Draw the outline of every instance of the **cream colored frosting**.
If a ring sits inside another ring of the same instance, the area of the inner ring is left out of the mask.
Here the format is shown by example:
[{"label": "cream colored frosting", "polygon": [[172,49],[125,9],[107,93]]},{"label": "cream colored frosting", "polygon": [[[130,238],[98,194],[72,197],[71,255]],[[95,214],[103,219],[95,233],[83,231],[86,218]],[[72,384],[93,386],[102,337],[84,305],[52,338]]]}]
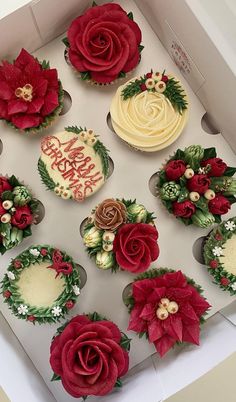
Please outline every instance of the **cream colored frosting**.
[{"label": "cream colored frosting", "polygon": [[234,235],[229,239],[228,239],[224,245],[223,255],[219,257],[220,263],[223,264],[224,270],[236,276],[236,235]]},{"label": "cream colored frosting", "polygon": [[[43,138],[41,145],[41,159],[46,165],[48,173],[54,182],[58,185],[70,188],[72,192],[72,198],[78,201],[81,201],[94,193],[104,184],[105,178],[102,169],[102,162],[100,156],[96,153],[92,146],[88,145],[80,139],[78,135],[72,132],[63,131],[54,135]],[[73,151],[77,148],[81,148],[81,151]],[[74,140],[74,144],[70,146],[69,143]],[[77,181],[77,185],[74,184],[74,180]],[[67,172],[67,177],[62,177],[66,174]]]},{"label": "cream colored frosting", "polygon": [[188,109],[184,110],[181,115],[173,106],[167,97],[161,93],[149,91],[144,91],[128,99],[124,100],[121,94],[124,88],[132,81],[140,77],[136,77],[119,87],[112,101],[110,109],[112,123],[114,130],[120,137],[131,145],[143,151],[151,152],[160,150],[172,144],[180,135],[188,119]]},{"label": "cream colored frosting", "polygon": [[55,279],[56,271],[52,269],[46,268],[52,264],[49,262],[43,262],[39,264],[32,264],[28,267],[22,270],[21,274],[17,283],[18,288],[23,300],[27,304],[38,308],[43,307],[49,307],[53,305],[56,300],[60,295],[63,291],[65,286],[65,280],[61,274]]}]

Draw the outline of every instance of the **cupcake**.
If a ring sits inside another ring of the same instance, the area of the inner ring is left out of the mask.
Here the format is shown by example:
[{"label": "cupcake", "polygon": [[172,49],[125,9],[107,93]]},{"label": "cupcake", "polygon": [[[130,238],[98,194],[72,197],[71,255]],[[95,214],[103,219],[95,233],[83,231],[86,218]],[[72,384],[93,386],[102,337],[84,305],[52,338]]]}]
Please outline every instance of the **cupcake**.
[{"label": "cupcake", "polygon": [[236,217],[234,217],[222,223],[212,230],[206,239],[203,249],[203,254],[205,265],[207,266],[209,273],[213,276],[215,285],[216,284],[223,290],[230,292],[231,295],[236,295],[236,263],[235,265],[236,257]]},{"label": "cupcake", "polygon": [[51,381],[60,380],[66,392],[75,398],[81,397],[85,400],[88,396],[103,396],[111,392],[114,387],[121,387],[122,383],[121,379],[128,372],[129,360],[130,339],[112,322],[101,316],[97,313],[90,314],[78,315],[57,330],[56,334],[52,341],[50,349],[50,364],[54,373]]},{"label": "cupcake", "polygon": [[73,199],[76,201],[83,201],[100,189],[108,177],[110,172],[108,151],[93,130],[74,126],[75,127],[66,127],[65,131],[44,137],[41,143],[41,155],[38,164],[38,170],[42,180],[46,187],[60,197],[64,199]]},{"label": "cupcake", "polygon": [[1,292],[6,302],[14,315],[18,318],[34,323],[38,322],[39,324],[48,323],[53,323],[59,321],[73,308],[78,296],[80,293],[80,276],[78,267],[71,258],[66,253],[47,245],[38,245],[30,247],[12,260],[3,279],[2,284]]},{"label": "cupcake", "polygon": [[71,24],[67,33],[67,37],[62,40],[66,46],[66,57],[68,62],[79,75],[81,79],[97,84],[110,84],[118,78],[123,78],[129,72],[135,68],[140,61],[142,48],[141,44],[141,32],[139,26],[133,20],[133,15],[131,11],[128,15],[119,5],[114,3],[109,3],[99,6],[93,3],[93,6],[88,9],[84,14],[76,18]]},{"label": "cupcake", "polygon": [[25,133],[36,133],[50,126],[62,110],[64,93],[60,82],[58,78],[57,70],[49,68],[49,63],[45,61],[41,63],[23,48],[16,59],[12,64],[4,60],[0,66],[0,118],[7,122],[13,128]]},{"label": "cupcake", "polygon": [[236,168],[230,167],[218,156],[214,147],[205,149],[199,145],[192,145],[182,150],[178,149],[173,156],[169,159],[158,173],[159,179],[157,186],[158,194],[162,202],[169,212],[186,225],[194,224],[199,227],[206,228],[221,221],[221,216],[227,213],[231,208],[231,204],[235,202],[236,186],[236,180],[232,177],[236,171]]},{"label": "cupcake", "polygon": [[153,343],[158,354],[162,357],[173,347],[177,344],[185,342],[199,345],[200,328],[200,324],[204,322],[204,316],[209,308],[211,307],[202,295],[202,291],[201,287],[195,284],[193,280],[185,276],[181,270],[177,271],[160,268],[151,270],[137,277],[131,285],[129,295],[125,298],[125,303],[129,309],[130,317],[128,329],[136,332],[140,337],[146,335],[149,342]]},{"label": "cupcake", "polygon": [[136,201],[114,199],[110,198],[103,201],[95,208],[87,219],[83,228],[83,239],[85,247],[90,257],[94,258],[97,267],[104,270],[110,269],[115,272],[118,268],[132,273],[138,273],[146,271],[149,267],[151,263],[157,259],[159,255],[159,247],[157,242],[158,236],[158,232],[155,226],[153,214],[149,212],[143,205],[137,203]]},{"label": "cupcake", "polygon": [[36,223],[39,204],[38,200],[33,197],[29,189],[24,185],[13,175],[9,177],[0,176],[0,253],[2,254],[16,246],[24,240],[22,239],[32,235],[31,228],[32,224]]},{"label": "cupcake", "polygon": [[133,147],[139,150],[149,152],[154,152],[167,147],[173,143],[181,134],[187,122],[188,116],[188,106],[186,94],[180,83],[176,78],[169,74],[157,72],[151,71],[143,76],[133,78],[118,88],[116,93],[112,100],[110,111],[112,125],[115,132],[119,137]]}]

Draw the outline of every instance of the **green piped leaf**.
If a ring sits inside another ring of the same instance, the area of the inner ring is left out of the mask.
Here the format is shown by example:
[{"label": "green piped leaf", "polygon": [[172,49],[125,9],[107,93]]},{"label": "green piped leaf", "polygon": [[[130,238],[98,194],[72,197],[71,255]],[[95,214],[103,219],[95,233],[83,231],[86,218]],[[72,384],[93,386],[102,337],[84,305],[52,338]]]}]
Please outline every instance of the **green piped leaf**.
[{"label": "green piped leaf", "polygon": [[51,379],[51,381],[57,381],[61,380],[61,377],[55,373],[54,373]]},{"label": "green piped leaf", "polygon": [[84,71],[86,72],[80,72],[80,75],[81,79],[85,81],[86,80],[92,79],[91,78],[91,76],[89,71]]},{"label": "green piped leaf", "polygon": [[69,41],[67,37],[66,37],[62,39],[62,41],[67,48],[71,47],[70,46],[70,45]]},{"label": "green piped leaf", "polygon": [[215,158],[217,156],[215,147],[210,147],[212,148],[205,148],[204,151],[204,155],[203,159],[206,160],[206,159]]},{"label": "green piped leaf", "polygon": [[139,53],[141,53],[143,51],[144,47],[143,45],[139,45],[138,48]]},{"label": "green piped leaf", "polygon": [[12,187],[21,186],[21,184],[13,174],[8,180],[8,181]]},{"label": "green piped leaf", "polygon": [[38,162],[38,170],[40,175],[43,182],[49,190],[54,190],[54,189],[56,186],[55,182],[53,180],[50,176],[48,172],[45,164],[42,160],[41,157]]},{"label": "green piped leaf", "polygon": [[234,167],[227,167],[227,168],[224,173],[224,176],[230,176],[232,177],[236,172],[236,168]]},{"label": "green piped leaf", "polygon": [[45,70],[49,69],[50,67],[49,61],[43,60],[43,62],[41,64],[42,68]]},{"label": "green piped leaf", "polygon": [[12,192],[8,190],[9,191],[4,191],[1,195],[1,199],[2,201],[9,200],[13,200],[14,198],[14,196]]},{"label": "green piped leaf", "polygon": [[133,19],[133,13],[131,12],[130,11],[127,15],[128,18],[133,21],[134,17]]},{"label": "green piped leaf", "polygon": [[72,132],[76,134],[80,134],[83,130],[86,130],[86,128],[83,129],[82,127],[72,126],[67,126],[69,127],[65,127],[65,131],[70,132]]},{"label": "green piped leaf", "polygon": [[104,145],[101,141],[97,140],[97,141],[93,147],[94,151],[98,154],[101,159],[102,165],[102,171],[105,177],[107,177],[109,174],[109,157],[108,153],[109,151]]},{"label": "green piped leaf", "polygon": [[120,378],[118,378],[115,384],[115,387],[120,388],[122,387],[122,382]]}]

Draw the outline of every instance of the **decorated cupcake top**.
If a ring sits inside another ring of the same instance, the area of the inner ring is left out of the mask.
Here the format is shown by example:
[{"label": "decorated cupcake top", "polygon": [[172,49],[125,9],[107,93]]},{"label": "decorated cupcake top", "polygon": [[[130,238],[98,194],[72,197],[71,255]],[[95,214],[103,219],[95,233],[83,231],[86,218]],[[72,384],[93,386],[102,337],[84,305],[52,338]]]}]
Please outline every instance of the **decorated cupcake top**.
[{"label": "decorated cupcake top", "polygon": [[236,180],[232,177],[236,171],[236,168],[228,166],[222,159],[218,157],[214,147],[205,149],[199,145],[192,145],[182,150],[178,149],[159,172],[159,181],[157,185],[158,193],[163,203],[170,213],[174,214],[180,221],[187,225],[193,224],[200,227],[205,228],[221,221],[221,216],[228,212],[235,201],[236,187]]},{"label": "decorated cupcake top", "polygon": [[0,66],[0,118],[9,123],[12,127],[25,132],[36,132],[49,126],[51,123],[60,112],[63,106],[63,92],[56,69],[51,69],[48,62],[44,61],[41,63],[24,49],[22,49],[19,55],[12,64],[4,60]]},{"label": "decorated cupcake top", "polygon": [[78,267],[71,258],[66,253],[47,245],[32,246],[13,259],[10,264],[2,282],[2,286],[1,291],[5,300],[12,312],[17,318],[24,319],[30,322],[47,323],[52,323],[61,320],[69,310],[73,307],[80,292],[80,277]]},{"label": "decorated cupcake top", "polygon": [[96,265],[101,269],[111,269],[115,272],[118,268],[134,273],[142,272],[148,269],[151,263],[157,259],[159,255],[159,248],[157,242],[158,236],[158,232],[154,224],[154,218],[152,213],[148,212],[144,206],[135,201],[114,199],[110,198],[103,201],[94,210],[86,222],[83,231],[83,239],[88,253],[90,257],[94,257]]},{"label": "decorated cupcake top", "polygon": [[103,185],[109,174],[109,160],[108,151],[93,130],[74,126],[65,128],[65,131],[49,136],[43,138],[41,144],[41,155],[38,164],[38,169],[42,180],[48,189],[64,199],[73,199],[77,201],[82,201],[86,198],[94,194]]},{"label": "decorated cupcake top", "polygon": [[113,3],[109,3],[99,6],[93,1],[93,6],[88,9],[85,13],[74,20],[68,30],[67,37],[63,41],[67,47],[69,61],[75,70],[79,72],[82,80],[89,80],[101,84],[108,84],[120,77],[124,77],[126,73],[134,69],[140,61],[140,54],[143,48],[140,44],[141,42],[141,32],[139,26],[133,20],[133,15],[130,11],[129,15],[122,9],[120,5]]},{"label": "decorated cupcake top", "polygon": [[236,257],[236,218],[234,217],[227,221],[223,222],[211,231],[205,242],[204,247],[204,252],[203,252],[205,264],[207,265],[209,273],[213,276],[215,283],[219,285],[221,289],[229,291],[231,295],[236,295],[236,263],[235,265]]},{"label": "decorated cupcake top", "polygon": [[111,392],[113,388],[122,386],[122,377],[127,373],[129,365],[129,359],[130,339],[118,328],[116,324],[99,315],[98,313],[83,315],[78,315],[58,329],[56,334],[52,341],[50,351],[50,364],[54,373],[52,380],[60,380],[65,390],[76,399],[81,397],[85,400],[88,395],[102,396]]},{"label": "decorated cupcake top", "polygon": [[170,145],[179,137],[187,121],[188,113],[188,105],[185,92],[179,81],[169,74],[151,71],[143,76],[134,78],[123,85],[119,87],[112,101],[110,110],[113,128],[117,135],[134,147],[143,151],[152,152],[160,150]]},{"label": "decorated cupcake top", "polygon": [[18,245],[25,238],[31,235],[31,225],[36,221],[38,210],[38,200],[34,199],[29,189],[17,180],[15,176],[5,177],[0,175],[0,253],[3,254],[8,250]]},{"label": "decorated cupcake top", "polygon": [[131,285],[130,293],[124,301],[131,312],[128,329],[137,332],[140,337],[144,335],[153,343],[158,353],[162,357],[176,344],[186,342],[199,345],[200,325],[204,320],[204,316],[207,310],[211,307],[202,295],[202,289],[193,280],[186,277],[181,270],[176,271],[161,268],[151,270],[137,277]]}]

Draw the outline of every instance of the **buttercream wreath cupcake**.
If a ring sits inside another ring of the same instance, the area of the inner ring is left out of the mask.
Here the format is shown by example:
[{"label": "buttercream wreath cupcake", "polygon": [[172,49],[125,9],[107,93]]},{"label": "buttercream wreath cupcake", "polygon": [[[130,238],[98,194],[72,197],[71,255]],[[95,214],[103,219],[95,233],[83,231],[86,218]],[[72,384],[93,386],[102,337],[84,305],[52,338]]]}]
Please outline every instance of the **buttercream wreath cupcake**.
[{"label": "buttercream wreath cupcake", "polygon": [[137,277],[131,285],[130,291],[125,300],[125,303],[129,309],[130,317],[128,329],[134,331],[140,336],[146,335],[149,342],[153,343],[158,353],[162,357],[173,347],[177,344],[185,342],[199,345],[200,326],[204,321],[204,317],[207,311],[211,306],[201,294],[202,290],[200,286],[195,284],[195,282],[184,275],[182,271],[177,271],[160,268],[151,270]]},{"label": "buttercream wreath cupcake", "polygon": [[38,170],[42,180],[46,187],[60,197],[64,199],[73,199],[76,201],[83,201],[100,189],[108,177],[110,172],[108,151],[93,130],[75,126],[73,127],[66,127],[65,131],[44,137],[41,142],[41,155],[38,164]]},{"label": "buttercream wreath cupcake", "polygon": [[110,110],[112,126],[117,135],[133,147],[141,151],[152,152],[160,150],[172,144],[181,134],[187,122],[188,116],[188,105],[186,93],[178,80],[170,74],[150,71],[143,76],[133,78],[118,88],[116,93],[112,100]]},{"label": "buttercream wreath cupcake", "polygon": [[214,282],[223,290],[229,291],[231,295],[236,295],[236,263],[235,265],[236,257],[236,218],[234,217],[224,222],[223,222],[211,231],[207,237],[204,244],[203,253],[204,260],[209,272],[214,278]]},{"label": "buttercream wreath cupcake", "polygon": [[57,70],[49,68],[49,63],[45,61],[41,63],[23,48],[16,59],[12,64],[7,61],[2,61],[0,68],[0,118],[7,122],[10,126],[24,133],[36,133],[50,126],[60,113],[63,107],[63,91],[62,86],[58,78]]},{"label": "buttercream wreath cupcake", "polygon": [[113,388],[122,386],[122,377],[128,372],[129,360],[130,339],[118,328],[116,324],[99,315],[98,313],[84,315],[78,315],[58,329],[56,334],[52,341],[50,351],[50,363],[51,367],[54,372],[52,380],[60,380],[66,392],[75,398],[81,398],[86,399],[88,395],[103,396],[111,392]]},{"label": "buttercream wreath cupcake", "polygon": [[38,200],[34,198],[29,189],[24,185],[13,175],[9,177],[0,176],[0,253],[2,254],[21,243],[24,239],[32,234],[31,230],[32,224],[36,223],[38,215],[38,210],[39,204]]},{"label": "buttercream wreath cupcake", "polygon": [[236,179],[232,177],[236,171],[236,168],[228,166],[222,159],[218,157],[214,147],[205,149],[199,145],[192,145],[182,150],[178,149],[174,155],[169,159],[158,173],[159,177],[157,188],[158,194],[162,202],[169,212],[182,222],[187,225],[193,224],[199,227],[205,228],[221,221],[221,216],[225,214],[231,209],[231,204],[235,203],[236,185]]},{"label": "buttercream wreath cupcake", "polygon": [[157,242],[158,236],[158,232],[155,226],[154,221],[153,213],[148,212],[144,206],[135,201],[114,199],[110,198],[103,201],[93,210],[89,218],[87,219],[83,229],[83,240],[90,257],[93,257],[98,268],[103,269],[110,269],[115,272],[118,268],[134,273],[142,272],[148,269],[151,263],[157,259],[159,255],[159,247]]},{"label": "buttercream wreath cupcake", "polygon": [[94,3],[83,15],[76,18],[71,24],[67,33],[67,37],[63,41],[66,46],[66,57],[68,62],[79,75],[82,80],[97,84],[109,84],[115,81],[116,79],[125,77],[127,73],[134,69],[140,61],[143,46],[140,45],[141,41],[141,31],[138,25],[133,20],[133,15],[131,11],[128,15],[119,4],[112,3],[108,3],[99,6]]},{"label": "buttercream wreath cupcake", "polygon": [[39,324],[56,322],[61,320],[73,307],[80,293],[80,275],[78,266],[66,253],[47,245],[38,245],[30,247],[12,260],[3,279],[1,291],[6,302],[14,315],[18,318],[34,323],[38,322]]}]

